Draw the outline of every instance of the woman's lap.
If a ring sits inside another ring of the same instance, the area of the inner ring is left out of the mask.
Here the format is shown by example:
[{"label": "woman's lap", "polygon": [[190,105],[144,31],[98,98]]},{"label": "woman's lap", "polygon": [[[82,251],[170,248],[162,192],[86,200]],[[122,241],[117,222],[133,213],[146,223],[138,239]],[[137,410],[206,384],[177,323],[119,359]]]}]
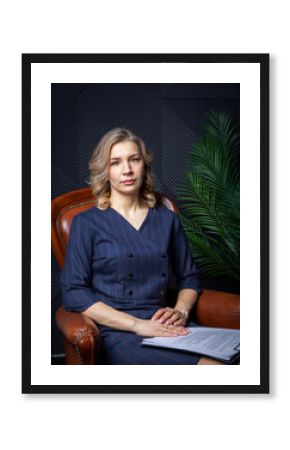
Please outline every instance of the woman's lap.
[{"label": "woman's lap", "polygon": [[159,348],[142,345],[142,341],[143,337],[130,332],[114,330],[105,330],[101,331],[102,339],[102,364],[108,364],[131,365],[196,365],[200,359],[200,355],[169,349]]}]

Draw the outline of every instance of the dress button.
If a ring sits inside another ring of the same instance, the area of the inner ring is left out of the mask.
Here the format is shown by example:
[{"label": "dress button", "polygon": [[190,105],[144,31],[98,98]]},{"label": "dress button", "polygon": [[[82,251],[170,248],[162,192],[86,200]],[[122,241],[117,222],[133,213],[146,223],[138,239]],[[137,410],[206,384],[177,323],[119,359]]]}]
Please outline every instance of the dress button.
[{"label": "dress button", "polygon": [[164,273],[162,273],[162,277],[165,277],[167,275]]},{"label": "dress button", "polygon": [[133,291],[131,290],[127,293],[130,295],[134,294],[133,293]]},{"label": "dress button", "polygon": [[162,254],[161,257],[164,258],[167,256],[164,254]]},{"label": "dress button", "polygon": [[129,273],[128,276],[128,278],[132,278],[133,277],[133,273]]},{"label": "dress button", "polygon": [[130,257],[130,258],[134,256],[131,252],[129,255],[128,253],[128,257]]}]

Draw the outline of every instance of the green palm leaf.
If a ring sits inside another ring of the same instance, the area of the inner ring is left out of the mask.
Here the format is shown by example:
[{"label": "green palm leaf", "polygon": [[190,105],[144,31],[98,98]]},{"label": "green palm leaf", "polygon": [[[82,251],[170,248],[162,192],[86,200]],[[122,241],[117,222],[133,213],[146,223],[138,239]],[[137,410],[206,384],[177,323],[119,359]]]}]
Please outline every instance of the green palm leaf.
[{"label": "green palm leaf", "polygon": [[240,178],[239,163],[239,132],[226,113],[211,111],[208,116],[204,136],[195,143],[189,155],[189,169],[184,184],[178,191],[180,197],[183,202],[183,212],[179,213],[182,224],[186,233],[193,253],[202,271],[212,276],[225,275],[239,281],[240,265],[240,203],[239,182]]}]

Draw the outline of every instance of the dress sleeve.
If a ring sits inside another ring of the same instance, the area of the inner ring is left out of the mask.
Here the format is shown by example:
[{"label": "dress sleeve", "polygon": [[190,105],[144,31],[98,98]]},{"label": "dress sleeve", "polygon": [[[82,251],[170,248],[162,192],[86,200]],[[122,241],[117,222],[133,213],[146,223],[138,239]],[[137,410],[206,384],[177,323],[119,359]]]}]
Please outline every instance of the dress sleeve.
[{"label": "dress sleeve", "polygon": [[67,249],[64,266],[62,270],[60,279],[63,304],[66,310],[82,312],[98,301],[91,287],[91,279],[93,248],[93,237],[91,228],[86,223],[80,215],[74,217],[71,225]]},{"label": "dress sleeve", "polygon": [[169,251],[171,262],[172,270],[177,279],[177,288],[180,289],[188,288],[193,289],[200,293],[202,292],[199,281],[198,272],[192,256],[191,251],[187,237],[182,227],[180,219],[178,215],[174,212],[174,218],[172,228]]}]

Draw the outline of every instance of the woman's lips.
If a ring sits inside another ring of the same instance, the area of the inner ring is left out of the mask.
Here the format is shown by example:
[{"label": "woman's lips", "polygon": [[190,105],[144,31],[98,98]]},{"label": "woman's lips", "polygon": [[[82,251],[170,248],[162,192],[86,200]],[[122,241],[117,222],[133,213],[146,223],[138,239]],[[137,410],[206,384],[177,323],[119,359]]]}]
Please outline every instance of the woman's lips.
[{"label": "woman's lips", "polygon": [[128,185],[131,184],[135,183],[136,180],[134,179],[132,180],[130,180],[122,182],[122,183],[127,185],[128,183]]}]

